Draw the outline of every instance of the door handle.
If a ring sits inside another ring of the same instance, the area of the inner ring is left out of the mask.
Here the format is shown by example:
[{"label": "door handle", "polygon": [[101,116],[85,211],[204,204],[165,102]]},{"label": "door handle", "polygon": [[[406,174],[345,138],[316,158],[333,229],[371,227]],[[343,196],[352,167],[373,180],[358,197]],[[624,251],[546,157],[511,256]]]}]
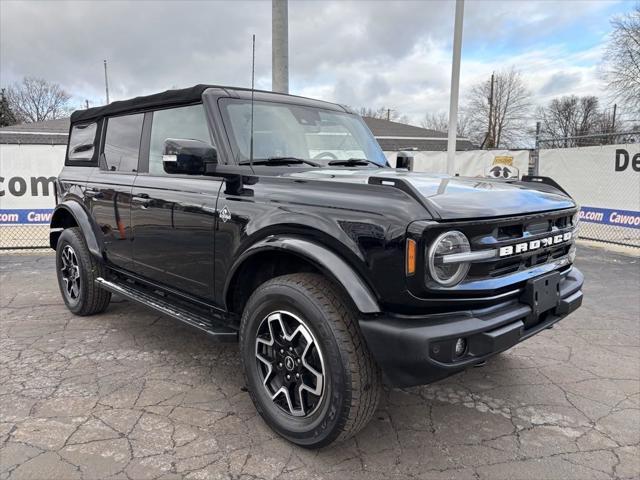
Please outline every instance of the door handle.
[{"label": "door handle", "polygon": [[146,208],[150,204],[151,200],[148,194],[143,193],[136,195],[132,196],[132,202],[137,204],[142,208]]}]

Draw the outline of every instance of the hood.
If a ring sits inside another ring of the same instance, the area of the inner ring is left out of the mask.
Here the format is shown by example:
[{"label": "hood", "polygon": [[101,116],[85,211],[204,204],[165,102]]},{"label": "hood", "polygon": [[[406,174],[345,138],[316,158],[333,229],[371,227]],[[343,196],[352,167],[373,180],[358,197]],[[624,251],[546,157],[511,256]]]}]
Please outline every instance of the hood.
[{"label": "hood", "polygon": [[542,184],[515,182],[494,179],[466,177],[454,177],[391,169],[376,169],[322,168],[293,173],[285,176],[302,179],[378,185],[399,188],[415,198],[437,219],[452,220],[473,219],[517,215],[571,208],[577,206],[570,197],[552,187]]}]

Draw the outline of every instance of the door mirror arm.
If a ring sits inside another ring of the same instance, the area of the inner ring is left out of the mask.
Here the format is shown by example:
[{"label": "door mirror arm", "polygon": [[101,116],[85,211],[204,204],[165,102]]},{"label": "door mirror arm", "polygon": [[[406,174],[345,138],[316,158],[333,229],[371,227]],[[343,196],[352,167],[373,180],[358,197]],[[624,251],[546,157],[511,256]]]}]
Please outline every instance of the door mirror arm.
[{"label": "door mirror arm", "polygon": [[244,188],[247,185],[255,185],[260,179],[255,175],[246,175],[246,173],[251,172],[250,168],[241,166],[233,165],[210,164],[206,166],[205,175],[220,177],[224,178],[226,186],[225,193],[233,195],[253,196],[253,190]]}]

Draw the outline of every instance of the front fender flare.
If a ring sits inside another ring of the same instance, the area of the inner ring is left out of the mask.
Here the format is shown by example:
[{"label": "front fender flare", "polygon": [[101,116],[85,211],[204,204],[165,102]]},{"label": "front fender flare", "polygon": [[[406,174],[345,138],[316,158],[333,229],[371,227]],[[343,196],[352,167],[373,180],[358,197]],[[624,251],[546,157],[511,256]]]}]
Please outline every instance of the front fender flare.
[{"label": "front fender flare", "polygon": [[[79,202],[71,200],[67,200],[58,204],[55,208],[51,218],[50,228],[53,229],[64,227],[60,223],[63,211],[71,215],[82,232],[89,250],[92,255],[101,259],[103,250],[102,244],[95,230],[94,225],[85,209]],[[54,234],[56,232],[51,232],[50,237],[50,246],[55,249]],[[55,240],[57,243],[57,235]]]},{"label": "front fender flare", "polygon": [[330,278],[334,279],[344,290],[354,303],[358,310],[363,313],[377,313],[381,311],[375,295],[369,286],[365,283],[360,275],[343,259],[327,247],[314,242],[299,238],[287,236],[271,236],[255,243],[244,251],[237,259],[231,268],[225,284],[223,299],[227,297],[232,280],[240,266],[251,257],[259,253],[271,250],[289,252],[299,256],[311,262]]}]

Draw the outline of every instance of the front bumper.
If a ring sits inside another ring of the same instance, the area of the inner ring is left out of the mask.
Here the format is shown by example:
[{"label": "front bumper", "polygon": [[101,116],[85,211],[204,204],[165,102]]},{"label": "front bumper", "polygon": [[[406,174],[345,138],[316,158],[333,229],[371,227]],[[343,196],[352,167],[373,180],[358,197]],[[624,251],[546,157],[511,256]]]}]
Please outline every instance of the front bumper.
[{"label": "front bumper", "polygon": [[[360,326],[370,351],[381,368],[389,384],[400,387],[405,387],[430,383],[449,376],[505,350],[551,326],[578,308],[582,302],[583,274],[574,267],[559,282],[559,302],[555,307],[544,312],[535,312],[531,306],[516,299],[480,310],[421,316],[403,316],[388,314],[361,320]],[[458,358],[454,358],[453,350],[457,338],[465,338],[467,345],[466,353]]]}]

